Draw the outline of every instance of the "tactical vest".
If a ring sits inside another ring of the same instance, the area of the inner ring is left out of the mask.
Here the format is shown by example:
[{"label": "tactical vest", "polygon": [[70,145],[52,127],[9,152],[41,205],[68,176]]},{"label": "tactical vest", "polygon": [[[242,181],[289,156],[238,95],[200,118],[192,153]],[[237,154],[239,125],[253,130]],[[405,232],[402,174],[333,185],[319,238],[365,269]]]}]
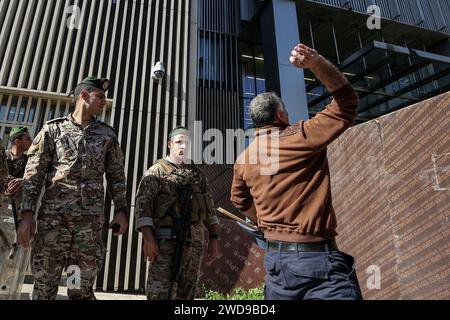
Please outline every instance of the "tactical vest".
[{"label": "tactical vest", "polygon": [[202,191],[201,181],[202,174],[196,165],[191,165],[192,174],[188,175],[186,169],[179,169],[162,158],[156,161],[163,169],[167,176],[160,181],[160,187],[158,195],[155,200],[154,211],[155,216],[154,220],[157,228],[165,228],[174,226],[172,216],[180,217],[182,212],[180,205],[180,201],[179,197],[181,188],[190,188],[192,193],[189,206],[190,206],[191,222],[203,222],[208,218],[208,214],[212,209],[212,201],[210,195],[206,192]]}]

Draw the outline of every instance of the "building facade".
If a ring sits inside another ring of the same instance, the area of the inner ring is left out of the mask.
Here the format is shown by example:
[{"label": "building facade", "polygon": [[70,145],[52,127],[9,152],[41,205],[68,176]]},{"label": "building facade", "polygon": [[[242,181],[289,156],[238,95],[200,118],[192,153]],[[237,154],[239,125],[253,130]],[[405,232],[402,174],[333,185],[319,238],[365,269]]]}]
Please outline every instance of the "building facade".
[{"label": "building facade", "polygon": [[[278,92],[285,101],[294,121],[306,118],[323,109],[330,100],[330,96],[311,71],[299,72],[289,65],[288,59],[293,46],[300,41],[313,48],[338,66],[348,78],[357,91],[361,99],[358,111],[358,122],[363,122],[450,90],[450,39],[450,3],[446,0],[356,0],[342,1],[338,0],[298,1],[281,0],[265,1],[249,0],[241,2],[241,24],[239,39],[263,49],[252,59],[240,54],[245,63],[264,64],[253,71],[264,70],[265,85],[260,88]],[[255,85],[244,91],[244,104],[246,107],[254,94],[262,92],[258,90],[250,92]],[[250,73],[245,82],[250,83],[254,76]]]},{"label": "building facade", "polygon": [[[128,198],[130,209],[130,227],[127,234],[119,238],[115,237],[106,228],[104,237],[108,248],[104,269],[97,279],[97,289],[130,291],[141,290],[145,279],[145,264],[142,258],[142,240],[140,235],[134,231],[134,199],[137,186],[145,170],[166,152],[166,135],[174,126],[187,123],[189,75],[193,66],[189,61],[190,57],[191,1],[162,0],[146,1],[52,0],[48,1],[26,0],[1,0],[0,5],[0,54],[1,68],[0,75],[1,127],[0,135],[5,145],[11,128],[19,124],[28,126],[32,134],[36,134],[46,120],[65,115],[75,107],[67,95],[85,76],[92,75],[111,78],[111,87],[107,94],[109,109],[102,118],[116,129],[125,157],[125,167],[128,185]],[[161,81],[154,81],[151,76],[151,68],[158,61],[162,61],[166,69],[166,77]],[[106,195],[106,214],[109,218],[112,211],[110,198]]]},{"label": "building facade", "polygon": [[[0,137],[6,146],[11,128],[19,124],[28,126],[35,135],[46,121],[69,113],[75,107],[68,94],[85,76],[92,75],[111,78],[111,88],[107,94],[109,108],[101,118],[116,128],[125,157],[130,213],[130,227],[126,235],[116,238],[106,228],[104,236],[108,250],[104,269],[96,282],[97,290],[143,291],[146,274],[146,264],[142,258],[142,238],[134,229],[134,209],[136,188],[143,173],[157,159],[165,155],[168,132],[177,125],[184,125],[203,134],[203,146],[214,138],[207,133],[208,129],[246,129],[252,126],[247,107],[256,94],[270,90],[278,92],[286,103],[293,120],[305,119],[321,110],[330,98],[311,72],[298,70],[289,65],[290,49],[301,41],[313,47],[340,67],[349,78],[361,97],[358,122],[363,122],[450,89],[450,0],[420,0],[338,1],[276,0],[268,1],[246,0],[48,0],[0,0]],[[377,4],[381,12],[381,29],[368,29],[367,7]],[[161,81],[153,81],[150,68],[159,60],[166,66],[166,75]],[[227,193],[216,187],[215,197],[218,202],[227,200]],[[209,170],[213,181],[220,185],[221,170]],[[112,215],[112,200],[105,194],[107,218]],[[225,156],[228,151],[226,145],[219,151]],[[199,161],[210,163],[207,157],[200,157]]]}]

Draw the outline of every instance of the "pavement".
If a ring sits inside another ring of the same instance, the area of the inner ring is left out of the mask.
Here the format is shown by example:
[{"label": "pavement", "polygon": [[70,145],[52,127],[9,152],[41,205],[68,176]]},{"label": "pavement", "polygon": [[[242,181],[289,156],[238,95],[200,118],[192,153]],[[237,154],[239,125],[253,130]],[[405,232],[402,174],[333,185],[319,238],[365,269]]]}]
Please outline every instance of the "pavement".
[{"label": "pavement", "polygon": [[[103,292],[95,292],[95,297],[96,295],[97,300],[146,300],[146,295],[132,294],[115,293],[107,292]],[[24,284],[22,289],[21,300],[29,300],[29,296],[32,290],[32,284]],[[67,293],[67,288],[63,286],[59,286],[58,294],[55,300],[68,300]]]}]

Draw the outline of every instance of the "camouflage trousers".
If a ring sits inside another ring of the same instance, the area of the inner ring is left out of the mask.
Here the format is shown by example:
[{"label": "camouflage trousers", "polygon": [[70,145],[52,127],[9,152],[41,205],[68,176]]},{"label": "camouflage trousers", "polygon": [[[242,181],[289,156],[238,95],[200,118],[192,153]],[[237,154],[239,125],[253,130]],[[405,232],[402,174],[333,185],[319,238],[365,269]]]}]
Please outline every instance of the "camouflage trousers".
[{"label": "camouflage trousers", "polygon": [[93,289],[94,282],[103,265],[105,250],[102,238],[103,216],[76,216],[56,215],[44,215],[38,217],[38,230],[36,236],[36,242],[33,248],[31,263],[34,281],[32,300],[52,300],[56,298],[63,269],[66,267],[68,274],[67,286],[69,299],[95,300]]},{"label": "camouflage trousers", "polygon": [[190,234],[184,245],[182,259],[177,283],[172,283],[172,293],[169,295],[171,284],[171,269],[176,243],[176,239],[158,239],[159,251],[155,261],[149,265],[146,291],[148,300],[194,300],[195,294],[203,251],[203,241],[204,235],[203,224],[197,223],[191,225]]}]

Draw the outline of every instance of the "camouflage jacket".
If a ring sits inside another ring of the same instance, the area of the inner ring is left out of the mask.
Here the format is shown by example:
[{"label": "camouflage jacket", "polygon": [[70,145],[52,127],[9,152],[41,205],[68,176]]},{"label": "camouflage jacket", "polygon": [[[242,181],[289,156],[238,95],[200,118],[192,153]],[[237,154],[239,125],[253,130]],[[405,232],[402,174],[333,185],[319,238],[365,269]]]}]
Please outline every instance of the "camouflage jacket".
[{"label": "camouflage jacket", "polygon": [[34,140],[28,152],[28,163],[25,170],[23,185],[23,198],[21,206],[21,212],[27,210],[36,211],[37,202],[45,180],[45,190],[39,214],[69,214],[73,216],[90,215],[104,215],[104,194],[103,177],[105,173],[109,192],[115,204],[115,211],[126,211],[126,183],[124,171],[124,157],[113,128],[95,119],[83,129],[70,115],[63,118],[55,119],[46,123]]},{"label": "camouflage jacket", "polygon": [[26,154],[24,154],[20,157],[17,158],[13,156],[11,150],[7,150],[6,153],[6,162],[8,170],[9,176],[8,180],[11,180],[15,178],[21,178],[23,177],[28,158]]},{"label": "camouflage jacket", "polygon": [[[25,153],[20,157],[14,157],[11,150],[6,150],[6,163],[8,172],[7,183],[17,178],[23,178],[24,173],[28,158],[28,157]],[[16,203],[16,206],[20,206],[21,201],[22,197],[22,193],[21,191],[12,196]]]},{"label": "camouflage jacket", "polygon": [[[200,169],[193,164],[181,168],[166,162],[173,167],[173,171],[169,173],[158,160],[144,175],[138,187],[136,199],[136,207],[135,211],[136,219],[135,227],[137,231],[144,226],[157,227],[162,224],[166,225],[162,220],[170,219],[166,213],[170,206],[176,205],[177,197],[176,189],[183,185],[192,187],[191,209],[195,207],[197,212],[190,212],[193,222],[202,221],[206,226],[219,223],[215,210],[213,200],[210,194],[207,181]],[[208,204],[203,206],[198,206],[199,200],[203,200],[203,195],[207,195]],[[196,198],[196,194],[201,195]],[[180,211],[178,207],[177,211]]]}]

